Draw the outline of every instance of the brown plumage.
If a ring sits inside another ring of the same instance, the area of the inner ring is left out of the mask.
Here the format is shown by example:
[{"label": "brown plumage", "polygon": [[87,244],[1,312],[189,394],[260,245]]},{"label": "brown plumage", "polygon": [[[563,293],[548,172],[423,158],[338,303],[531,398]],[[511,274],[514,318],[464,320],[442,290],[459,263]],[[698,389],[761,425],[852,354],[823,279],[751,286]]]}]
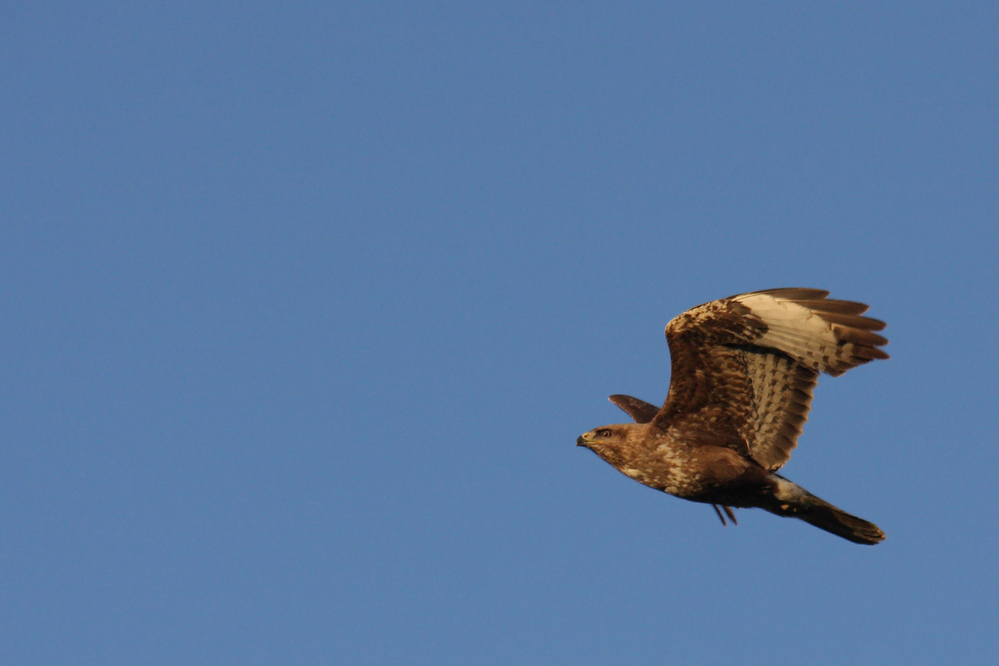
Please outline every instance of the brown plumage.
[{"label": "brown plumage", "polygon": [[671,378],[668,396],[661,408],[627,395],[613,395],[609,399],[634,419],[635,423],[603,426],[578,437],[577,444],[589,448],[624,474],[648,486],[688,500],[712,504],[724,525],[726,521],[719,507],[735,522],[731,507],[758,507],[780,516],[795,517],[853,542],[873,545],[886,537],[877,526],[844,512],[777,474],[795,447],[811,405],[812,393],[820,372],[836,376],[871,360],[889,358],[881,348],[888,340],[875,332],[884,329],[885,323],[862,315],[869,307],[861,303],[828,299],[826,290],[791,288],[741,294],[695,307],[671,320],[665,329],[671,357]]}]

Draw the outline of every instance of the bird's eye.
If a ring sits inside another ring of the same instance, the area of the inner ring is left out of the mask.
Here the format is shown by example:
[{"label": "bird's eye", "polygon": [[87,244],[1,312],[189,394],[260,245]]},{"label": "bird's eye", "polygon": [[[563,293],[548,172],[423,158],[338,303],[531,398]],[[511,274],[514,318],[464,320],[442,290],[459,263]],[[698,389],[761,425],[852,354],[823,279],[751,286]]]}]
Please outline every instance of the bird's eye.
[{"label": "bird's eye", "polygon": [[611,431],[608,429],[602,429],[597,432],[598,436],[602,437],[603,438],[609,438],[611,435]]}]

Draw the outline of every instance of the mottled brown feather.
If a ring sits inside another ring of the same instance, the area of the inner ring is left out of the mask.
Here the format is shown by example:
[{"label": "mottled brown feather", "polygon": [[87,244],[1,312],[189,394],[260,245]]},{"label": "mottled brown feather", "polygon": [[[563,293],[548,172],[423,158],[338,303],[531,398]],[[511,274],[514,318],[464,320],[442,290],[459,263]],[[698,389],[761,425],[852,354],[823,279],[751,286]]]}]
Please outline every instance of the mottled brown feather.
[{"label": "mottled brown feather", "polygon": [[[649,423],[659,411],[659,407],[637,398],[628,395],[616,394],[608,397],[610,401],[631,416],[636,423]],[[734,525],[739,525],[731,507],[722,505],[720,509],[716,503],[712,505],[723,526],[727,525],[722,509]]]},{"label": "mottled brown feather", "polygon": [[[712,441],[723,440],[767,469],[777,470],[788,460],[807,419],[819,371],[835,376],[873,359],[889,358],[879,347],[888,341],[873,331],[884,329],[884,322],[860,315],[869,308],[863,303],[826,299],[828,291],[796,288],[742,294],[697,306],[673,319],[665,328],[671,356],[671,382],[666,402],[652,420],[657,428],[713,433]],[[629,413],[631,408],[614,401]]]}]

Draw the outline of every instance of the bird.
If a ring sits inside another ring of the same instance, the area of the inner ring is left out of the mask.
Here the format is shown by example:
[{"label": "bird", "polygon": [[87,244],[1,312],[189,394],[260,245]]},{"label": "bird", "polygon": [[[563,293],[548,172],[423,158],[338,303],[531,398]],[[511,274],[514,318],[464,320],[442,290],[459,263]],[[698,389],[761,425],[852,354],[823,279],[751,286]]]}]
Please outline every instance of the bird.
[{"label": "bird", "polygon": [[724,526],[722,511],[736,524],[733,508],[760,508],[778,516],[796,518],[854,543],[872,545],[885,540],[885,533],[876,525],[837,508],[777,473],[791,456],[808,415],[820,372],[835,376],[873,360],[890,358],[881,348],[889,341],[878,333],[886,323],[863,315],[870,307],[862,303],[828,298],[829,291],[806,288],[783,288],[739,294],[693,307],[668,322],[665,331],[671,358],[671,375],[667,396],[661,407],[627,395],[613,395],[608,398],[635,422],[601,426],[579,436],[576,445],[587,448],[628,477],[647,486],[689,501],[711,504]]}]

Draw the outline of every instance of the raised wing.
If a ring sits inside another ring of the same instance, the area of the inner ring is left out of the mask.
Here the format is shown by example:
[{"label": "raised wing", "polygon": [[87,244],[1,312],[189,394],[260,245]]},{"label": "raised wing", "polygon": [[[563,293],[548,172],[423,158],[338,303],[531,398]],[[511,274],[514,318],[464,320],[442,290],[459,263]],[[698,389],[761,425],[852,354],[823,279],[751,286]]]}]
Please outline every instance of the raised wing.
[{"label": "raised wing", "polygon": [[660,410],[660,407],[631,396],[616,394],[609,397],[610,401],[624,411],[637,423],[648,423],[652,421]]},{"label": "raised wing", "polygon": [[767,469],[779,469],[789,458],[808,414],[819,371],[836,376],[858,365],[888,356],[880,347],[888,341],[876,333],[886,325],[881,321],[861,316],[869,307],[860,303],[827,299],[828,292],[814,289],[778,289],[739,295],[696,306],[672,320],[665,328],[671,354],[671,384],[666,402],[652,421],[656,427],[692,430],[742,450]]}]

